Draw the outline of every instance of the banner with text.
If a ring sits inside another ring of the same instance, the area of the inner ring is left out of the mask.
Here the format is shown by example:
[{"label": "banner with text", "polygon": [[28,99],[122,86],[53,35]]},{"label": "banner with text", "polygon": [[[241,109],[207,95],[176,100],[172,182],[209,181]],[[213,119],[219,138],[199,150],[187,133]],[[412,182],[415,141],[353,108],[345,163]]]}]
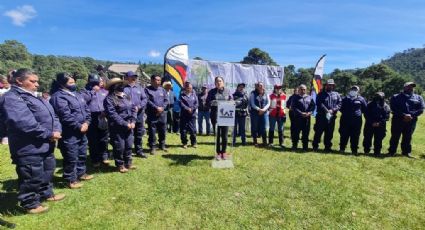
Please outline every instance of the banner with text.
[{"label": "banner with text", "polygon": [[225,85],[233,92],[239,83],[246,83],[246,90],[248,93],[254,89],[256,83],[260,81],[263,82],[268,93],[272,92],[274,84],[282,84],[284,77],[284,68],[279,66],[255,65],[242,64],[238,63],[221,62],[217,62],[201,60],[189,60],[189,64],[187,80],[192,83],[194,87],[200,88],[202,85],[206,84],[209,89],[214,88],[214,79],[216,76],[220,76],[224,78]]}]

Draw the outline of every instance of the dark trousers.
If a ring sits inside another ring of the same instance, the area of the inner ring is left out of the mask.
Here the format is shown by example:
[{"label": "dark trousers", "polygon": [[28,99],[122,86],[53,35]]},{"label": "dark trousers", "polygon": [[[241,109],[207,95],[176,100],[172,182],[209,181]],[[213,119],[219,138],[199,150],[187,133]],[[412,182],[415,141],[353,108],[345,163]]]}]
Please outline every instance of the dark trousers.
[{"label": "dark trousers", "polygon": [[246,132],[245,128],[246,122],[246,116],[236,116],[235,119],[235,125],[233,131],[233,142],[232,140],[233,146],[236,142],[236,137],[239,136],[241,137],[241,141],[244,146],[246,143]]},{"label": "dark trousers", "polygon": [[179,132],[180,120],[181,119],[180,116],[180,112],[177,112],[173,111],[173,115],[172,130],[174,133],[178,133]]},{"label": "dark trousers", "polygon": [[320,115],[318,114],[316,118],[316,122],[314,126],[314,130],[315,132],[313,142],[312,144],[314,149],[317,149],[319,144],[320,143],[322,134],[324,133],[324,142],[325,148],[326,150],[330,150],[332,146],[333,132],[334,132],[336,116],[334,116],[329,120],[327,119],[325,115]]},{"label": "dark trousers", "polygon": [[117,127],[117,128],[112,127],[111,130],[111,141],[113,148],[113,154],[116,166],[119,167],[124,165],[126,167],[130,166],[132,163],[132,145],[134,140],[133,139],[133,131],[128,129],[126,130],[121,127]]},{"label": "dark trousers", "polygon": [[260,115],[259,116],[258,111],[254,111],[252,112],[251,113],[251,123],[252,135],[254,144],[257,144],[257,137],[262,137],[263,144],[267,144],[266,124],[266,114]]},{"label": "dark trousers", "polygon": [[393,117],[391,125],[391,134],[389,152],[390,154],[394,154],[396,153],[400,137],[402,136],[401,146],[402,154],[406,155],[411,153],[411,144],[412,136],[416,126],[416,120],[413,120],[409,122],[405,122],[400,118],[395,118]]},{"label": "dark trousers", "polygon": [[227,126],[218,126],[217,128],[216,147],[216,153],[226,153],[227,146],[228,142],[228,133],[229,127]]},{"label": "dark trousers", "polygon": [[171,133],[173,129],[173,115],[172,106],[171,104],[171,109],[170,107],[167,111],[167,129],[169,133]]},{"label": "dark trousers", "polygon": [[363,136],[364,134],[363,145],[364,149],[365,153],[366,153],[370,152],[372,143],[373,138],[374,154],[380,154],[381,152],[382,146],[382,142],[386,135],[386,124],[383,124],[378,127],[373,127],[371,123],[366,122],[364,127]]},{"label": "dark trousers", "polygon": [[186,145],[188,143],[187,134],[188,132],[190,135],[190,140],[192,145],[194,145],[197,143],[196,138],[196,126],[195,121],[196,123],[196,117],[192,117],[188,118],[184,118],[180,120],[180,134],[181,140],[183,145]]},{"label": "dark trousers", "polygon": [[359,139],[361,131],[362,123],[362,118],[360,117],[342,117],[340,121],[340,126],[339,130],[340,136],[340,150],[345,150],[347,143],[348,145],[348,140],[350,140],[351,151],[355,153],[357,152],[358,148]]},{"label": "dark trousers", "polygon": [[86,136],[81,134],[76,134],[78,135],[67,137],[63,137],[59,142],[58,146],[60,150],[63,157],[63,178],[70,183],[77,181],[79,177],[80,177],[86,173],[87,144],[87,140]]},{"label": "dark trousers", "polygon": [[98,117],[101,113],[92,113],[92,118],[87,134],[89,154],[91,159],[92,163],[99,163],[103,161],[108,159],[108,153],[107,151],[109,135],[109,131],[106,129],[107,130],[99,129],[98,126]]},{"label": "dark trousers", "polygon": [[37,207],[45,200],[53,195],[53,187],[52,180],[54,172],[56,165],[56,161],[53,152],[45,156],[40,158],[40,162],[33,163],[25,165],[16,165],[16,170],[18,177],[18,182],[19,190],[18,199],[22,207],[26,209],[32,209]]},{"label": "dark trousers", "polygon": [[283,146],[284,138],[283,134],[284,130],[284,124],[286,120],[286,117],[277,117],[269,116],[269,144],[273,144],[274,135],[274,131],[277,123],[277,127],[278,135],[279,145]]},{"label": "dark trousers", "polygon": [[291,134],[292,144],[294,148],[297,148],[300,137],[300,132],[302,135],[302,142],[303,148],[305,151],[308,147],[311,119],[309,118],[298,117],[294,117],[292,122],[291,125],[291,129],[293,133]]},{"label": "dark trousers", "polygon": [[290,131],[291,138],[292,140],[292,136],[295,135],[294,130],[295,132],[296,126],[294,123],[297,121],[294,120],[295,118],[294,112],[291,110],[290,109],[288,115],[289,113],[290,124],[291,122]]},{"label": "dark trousers", "polygon": [[158,133],[158,138],[159,144],[161,148],[165,147],[166,127],[166,123],[165,123],[158,121],[148,121],[148,144],[151,149],[155,148],[157,140],[156,135],[157,131]]},{"label": "dark trousers", "polygon": [[134,133],[134,147],[136,154],[142,154],[143,152],[142,144],[143,138],[144,132],[145,134],[145,129],[143,119],[142,121],[138,121],[135,123],[135,127],[133,131]]}]

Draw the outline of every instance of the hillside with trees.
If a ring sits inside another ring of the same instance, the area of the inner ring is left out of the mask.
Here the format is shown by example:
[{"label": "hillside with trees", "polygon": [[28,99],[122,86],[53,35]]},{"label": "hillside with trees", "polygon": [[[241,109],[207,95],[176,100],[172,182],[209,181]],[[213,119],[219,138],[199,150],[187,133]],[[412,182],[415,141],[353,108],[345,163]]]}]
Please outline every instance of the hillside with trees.
[{"label": "hillside with trees", "polygon": [[421,85],[422,88],[425,88],[425,48],[411,48],[399,53],[398,53],[387,59],[382,61],[382,63],[387,65],[399,73],[404,74],[410,75],[417,84]]}]

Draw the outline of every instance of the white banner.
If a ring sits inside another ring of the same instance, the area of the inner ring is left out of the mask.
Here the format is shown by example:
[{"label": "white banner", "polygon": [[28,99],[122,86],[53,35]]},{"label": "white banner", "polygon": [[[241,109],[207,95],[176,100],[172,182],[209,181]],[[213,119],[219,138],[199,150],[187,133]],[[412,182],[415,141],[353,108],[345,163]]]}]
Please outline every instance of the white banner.
[{"label": "white banner", "polygon": [[246,83],[246,90],[248,93],[254,90],[254,84],[260,81],[263,82],[268,93],[271,93],[275,84],[282,84],[284,76],[284,68],[279,66],[255,65],[242,64],[238,63],[220,62],[216,62],[200,60],[190,60],[189,64],[187,80],[192,83],[194,87],[200,88],[202,85],[206,84],[209,89],[214,88],[214,79],[216,76],[220,76],[224,78],[225,86],[233,92],[236,88],[237,84],[242,83]]},{"label": "white banner", "polygon": [[217,110],[218,108],[217,117],[217,126],[234,126],[235,118],[235,102],[233,101],[218,101],[218,105]]}]

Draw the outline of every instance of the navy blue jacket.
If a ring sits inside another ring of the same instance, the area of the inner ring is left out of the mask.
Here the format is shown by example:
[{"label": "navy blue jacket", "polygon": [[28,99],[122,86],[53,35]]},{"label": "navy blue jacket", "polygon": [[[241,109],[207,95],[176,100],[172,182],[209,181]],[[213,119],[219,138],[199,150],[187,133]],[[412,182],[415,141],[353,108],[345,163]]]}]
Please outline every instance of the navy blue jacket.
[{"label": "navy blue jacket", "polygon": [[105,112],[108,119],[108,123],[111,131],[114,131],[114,129],[121,129],[128,130],[128,123],[134,123],[136,119],[136,107],[131,101],[129,96],[125,94],[123,97],[111,94],[105,98],[104,102]]},{"label": "navy blue jacket", "polygon": [[[196,116],[196,111],[198,107],[198,100],[197,96],[195,92],[193,92],[188,95],[186,95],[186,93],[182,91],[180,95],[179,101],[181,108],[181,119],[190,118],[192,118]],[[192,111],[190,114],[187,109],[191,109]]]},{"label": "navy blue jacket", "polygon": [[367,106],[366,113],[365,111],[366,124],[371,124],[376,122],[380,123],[379,127],[384,127],[390,116],[390,110],[389,106],[385,103],[382,105],[375,101],[371,101]]},{"label": "navy blue jacket", "polygon": [[97,92],[94,90],[89,90],[85,89],[80,92],[84,98],[87,104],[90,111],[91,112],[102,112],[104,111],[104,107],[103,102],[107,95],[108,95],[108,91],[102,88]]},{"label": "navy blue jacket", "polygon": [[393,117],[396,118],[400,118],[404,115],[410,114],[413,118],[415,120],[417,120],[417,117],[421,115],[423,113],[425,105],[424,106],[424,101],[422,97],[416,94],[408,95],[404,93],[400,93],[392,96],[390,100],[390,106],[393,113]]},{"label": "navy blue jacket", "polygon": [[236,116],[239,117],[244,117],[248,115],[248,107],[249,99],[247,93],[244,91],[241,92],[236,90],[233,94],[233,99],[235,100],[236,110]]},{"label": "navy blue jacket", "polygon": [[367,104],[365,100],[362,96],[358,96],[354,98],[352,98],[348,96],[347,96],[342,99],[342,101],[340,111],[342,115],[341,114],[341,118],[347,119],[354,118],[361,118],[362,114],[364,114],[366,110]]},{"label": "navy blue jacket", "polygon": [[295,116],[299,118],[302,118],[302,113],[306,112],[310,112],[312,113],[315,109],[315,103],[312,97],[308,95],[306,95],[303,97],[300,95],[292,95],[291,104],[291,108],[294,113]]},{"label": "navy blue jacket", "polygon": [[232,95],[228,89],[226,88],[222,89],[224,90],[219,90],[216,88],[212,88],[208,93],[206,101],[207,104],[210,105],[211,112],[211,116],[213,119],[217,118],[217,116],[218,106],[217,101],[224,100],[233,100]]},{"label": "navy blue jacket", "polygon": [[124,89],[124,93],[129,97],[131,101],[138,111],[143,110],[145,109],[147,102],[147,97],[145,93],[145,91],[140,85],[136,84],[132,86],[131,85],[127,85]]},{"label": "navy blue jacket", "polygon": [[83,123],[87,123],[90,124],[91,118],[90,112],[82,94],[78,93],[79,92],[72,93],[61,89],[52,95],[50,101],[62,125],[63,132],[63,136],[66,137],[77,135],[81,135],[80,129]]},{"label": "navy blue jacket", "polygon": [[320,116],[325,116],[328,111],[331,110],[333,111],[333,115],[336,115],[337,111],[339,111],[341,107],[341,97],[338,92],[333,91],[329,92],[323,91],[317,95],[316,99],[317,111],[317,115]]},{"label": "navy blue jacket", "polygon": [[13,85],[11,89],[0,99],[0,110],[3,115],[4,121],[8,131],[9,145],[11,156],[14,164],[23,165],[39,161],[43,155],[52,153],[54,148],[54,142],[51,142],[50,139],[54,131],[61,132],[61,126],[57,117],[51,105],[45,101],[35,96],[31,93]]},{"label": "navy blue jacket", "polygon": [[294,97],[298,96],[296,95],[298,94],[292,94],[288,99],[286,103],[286,108],[291,109],[291,108],[293,101]]},{"label": "navy blue jacket", "polygon": [[[145,88],[145,92],[147,97],[147,106],[146,108],[147,120],[152,122],[153,121],[158,121],[158,120],[164,123],[165,123],[167,118],[166,115],[166,110],[169,103],[167,94],[165,89],[161,87],[155,88],[152,86],[150,86]],[[157,108],[160,107],[164,108],[164,110],[161,114],[157,114]]]}]

